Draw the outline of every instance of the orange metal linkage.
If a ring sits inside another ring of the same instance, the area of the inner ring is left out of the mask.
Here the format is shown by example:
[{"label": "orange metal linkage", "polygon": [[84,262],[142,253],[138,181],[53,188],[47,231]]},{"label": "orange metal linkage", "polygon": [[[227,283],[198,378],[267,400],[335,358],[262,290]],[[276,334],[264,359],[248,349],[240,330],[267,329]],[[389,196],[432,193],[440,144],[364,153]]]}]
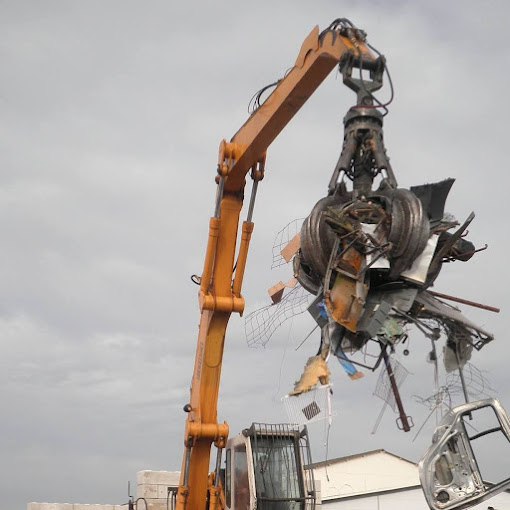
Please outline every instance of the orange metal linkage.
[{"label": "orange metal linkage", "polygon": [[[228,424],[217,424],[217,404],[226,327],[232,312],[243,313],[244,299],[241,294],[242,283],[253,225],[250,219],[243,223],[241,244],[234,276],[234,267],[240,211],[242,206],[246,175],[252,168],[256,184],[263,174],[263,163],[267,148],[336,65],[347,50],[362,54],[366,60],[374,57],[362,42],[343,37],[336,29],[328,30],[319,38],[319,28],[315,27],[304,41],[294,66],[265,101],[249,118],[229,142],[222,141],[220,145],[217,177],[219,193],[217,213],[210,221],[209,236],[199,294],[201,316],[189,406],[184,407],[188,412],[184,441],[185,446],[176,505],[177,510],[205,510],[207,493],[211,493],[208,480],[211,444],[223,449],[228,435]],[[257,175],[257,167],[262,169]]]}]

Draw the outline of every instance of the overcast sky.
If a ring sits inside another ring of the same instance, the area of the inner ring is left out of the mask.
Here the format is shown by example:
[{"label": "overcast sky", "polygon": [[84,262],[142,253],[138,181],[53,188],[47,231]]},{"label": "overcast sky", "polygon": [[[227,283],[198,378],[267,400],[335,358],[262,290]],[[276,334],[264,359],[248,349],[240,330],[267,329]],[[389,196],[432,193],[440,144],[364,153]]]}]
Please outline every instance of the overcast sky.
[{"label": "overcast sky", "polygon": [[[508,295],[508,170],[509,10],[507,1],[279,1],[236,2],[32,1],[0,1],[1,116],[0,255],[0,395],[3,411],[0,423],[0,510],[22,510],[29,501],[119,503],[127,501],[127,483],[142,469],[180,469],[185,415],[181,407],[188,402],[198,323],[197,289],[188,277],[201,272],[209,216],[213,213],[215,169],[219,140],[231,137],[247,117],[246,109],[252,93],[281,76],[294,63],[302,41],[316,23],[322,28],[338,17],[348,17],[368,32],[370,42],[386,55],[397,93],[385,123],[385,142],[401,187],[456,177],[446,208],[462,222],[473,209],[477,214],[468,239],[490,248],[467,263],[449,264],[436,282],[436,290],[502,307],[500,315],[463,307],[468,316],[496,335],[495,341],[473,356],[473,363],[486,373],[503,404],[510,408],[507,325],[510,302]],[[268,151],[266,177],[260,187],[244,289],[248,312],[268,303],[266,290],[276,281],[291,277],[291,268],[271,273],[271,249],[275,235],[288,221],[305,216],[324,194],[342,145],[342,118],[355,99],[334,71]],[[278,422],[286,419],[279,399],[291,389],[307,358],[317,351],[318,334],[294,351],[314,324],[308,318],[288,322],[261,351],[247,348],[242,318],[232,317],[227,335],[218,419],[229,421],[232,434],[256,421]],[[401,390],[407,410],[417,425],[408,435],[397,429],[392,412],[387,412],[375,436],[371,432],[383,402],[372,395],[379,375],[367,372],[362,380],[351,382],[334,359],[331,363],[335,415],[329,441],[330,458],[382,447],[416,462],[430,442],[433,419],[413,443],[412,439],[430,411],[412,398],[434,393],[432,366],[424,362],[430,343],[413,331],[408,356],[396,355],[411,373]],[[324,460],[324,426],[311,426],[314,460]],[[509,456],[496,459],[500,472],[510,473]]]}]

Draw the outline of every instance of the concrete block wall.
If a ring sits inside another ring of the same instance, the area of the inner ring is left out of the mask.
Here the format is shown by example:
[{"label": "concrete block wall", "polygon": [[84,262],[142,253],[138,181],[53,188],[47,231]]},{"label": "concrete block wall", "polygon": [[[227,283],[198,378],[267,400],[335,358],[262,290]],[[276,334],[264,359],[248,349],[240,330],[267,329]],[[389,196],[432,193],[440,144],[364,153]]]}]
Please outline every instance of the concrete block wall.
[{"label": "concrete block wall", "polygon": [[179,483],[180,472],[176,471],[157,471],[145,470],[137,472],[137,498],[143,498],[147,504],[147,509],[145,509],[144,502],[139,500],[137,510],[167,510],[167,501],[168,489],[175,489]]},{"label": "concrete block wall", "polygon": [[39,503],[33,502],[27,504],[27,510],[126,510],[126,506],[117,505],[101,504],[87,504],[65,503]]},{"label": "concrete block wall", "polygon": [[[157,471],[145,470],[137,473],[137,486],[135,499],[144,498],[138,501],[137,510],[167,510],[167,499],[168,487],[175,488],[179,483],[179,471]],[[32,502],[27,505],[27,510],[127,510],[127,505],[95,504],[59,503],[40,503]],[[144,501],[148,504],[146,509]]]},{"label": "concrete block wall", "polygon": [[316,501],[316,507],[315,505],[316,510],[321,510],[322,506],[321,489],[321,481],[315,478]]}]

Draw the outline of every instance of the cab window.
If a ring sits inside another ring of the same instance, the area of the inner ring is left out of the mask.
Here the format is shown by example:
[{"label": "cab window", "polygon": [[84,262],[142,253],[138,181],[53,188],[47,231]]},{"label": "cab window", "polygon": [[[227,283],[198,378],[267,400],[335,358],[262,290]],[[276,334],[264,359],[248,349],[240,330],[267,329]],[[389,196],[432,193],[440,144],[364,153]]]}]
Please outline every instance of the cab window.
[{"label": "cab window", "polygon": [[245,444],[240,444],[234,447],[234,467],[233,471],[234,481],[233,487],[234,493],[234,503],[236,510],[248,510],[250,507],[250,492],[249,487],[248,466],[246,448]]}]

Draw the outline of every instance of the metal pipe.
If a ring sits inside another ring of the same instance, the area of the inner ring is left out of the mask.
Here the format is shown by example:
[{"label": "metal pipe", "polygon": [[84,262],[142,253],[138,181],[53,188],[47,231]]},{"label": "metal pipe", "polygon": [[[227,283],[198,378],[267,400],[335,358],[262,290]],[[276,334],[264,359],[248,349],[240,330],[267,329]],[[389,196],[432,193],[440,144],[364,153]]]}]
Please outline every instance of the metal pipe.
[{"label": "metal pipe", "polygon": [[[460,362],[458,361],[459,365],[458,369],[462,387],[463,392],[466,404],[467,403],[469,403],[469,398],[465,381],[462,367],[460,366]],[[460,360],[459,359],[458,355],[456,352],[457,356],[457,360]]]},{"label": "metal pipe", "polygon": [[255,179],[254,178],[253,182],[248,211],[247,218],[247,222],[252,222],[252,219],[255,201],[258,185],[259,181]]},{"label": "metal pipe", "polygon": [[188,486],[189,468],[190,464],[191,446],[186,446],[186,451],[184,467],[183,481],[183,485],[187,487]]},{"label": "metal pipe", "polygon": [[472,301],[466,299],[444,294],[431,290],[427,290],[431,295],[448,300],[463,304],[470,306],[479,308],[497,313],[500,313],[500,308],[494,307],[476,302]]},{"label": "metal pipe", "polygon": [[406,432],[410,431],[410,427],[407,416],[403,407],[398,388],[394,375],[390,360],[388,355],[386,351],[386,346],[384,346],[382,352],[385,363],[386,368],[397,406],[399,411],[399,415],[402,422],[403,430]]},{"label": "metal pipe", "polygon": [[221,464],[222,452],[222,448],[217,447],[217,457],[216,462],[215,473],[214,486],[217,487],[219,486],[219,475]]},{"label": "metal pipe", "polygon": [[219,218],[220,212],[220,206],[224,191],[225,179],[224,177],[220,176],[219,179],[217,190],[215,208],[214,212],[214,216],[215,218]]}]

